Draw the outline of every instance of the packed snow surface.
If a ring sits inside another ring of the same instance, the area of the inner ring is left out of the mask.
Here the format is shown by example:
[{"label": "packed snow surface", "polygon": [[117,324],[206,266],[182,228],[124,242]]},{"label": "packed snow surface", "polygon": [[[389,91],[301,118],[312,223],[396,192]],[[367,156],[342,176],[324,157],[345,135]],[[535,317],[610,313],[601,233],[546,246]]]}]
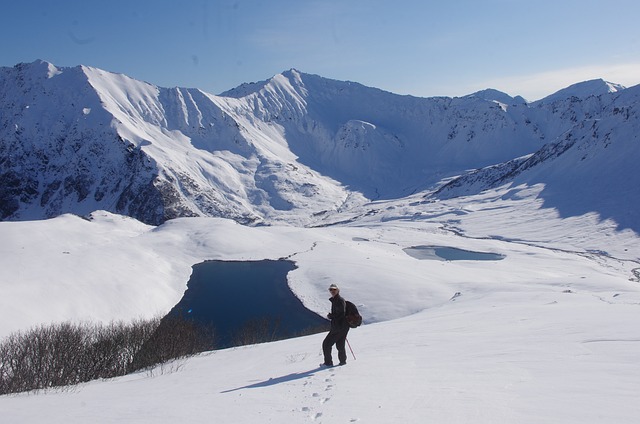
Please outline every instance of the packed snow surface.
[{"label": "packed snow surface", "polygon": [[[344,297],[357,303],[366,323],[349,333],[348,365],[320,370],[322,334],[276,342],[210,352],[125,377],[88,383],[68,389],[0,397],[1,421],[9,423],[148,423],[202,422],[241,423],[361,422],[366,423],[635,423],[640,415],[640,326],[640,246],[638,234],[592,214],[563,218],[554,209],[542,207],[538,188],[532,187],[510,196],[505,188],[466,198],[424,202],[420,196],[376,203],[331,217],[335,224],[310,229],[287,226],[247,227],[222,218],[180,218],[155,227],[105,212],[95,212],[89,221],[70,214],[46,221],[0,222],[1,336],[42,323],[67,320],[124,320],[166,312],[181,298],[193,264],[207,259],[244,260],[289,258],[299,267],[289,274],[289,285],[308,308],[324,315],[329,309],[327,286],[336,281]],[[504,259],[493,261],[444,261],[413,258],[402,249],[427,245],[504,255]]]}]

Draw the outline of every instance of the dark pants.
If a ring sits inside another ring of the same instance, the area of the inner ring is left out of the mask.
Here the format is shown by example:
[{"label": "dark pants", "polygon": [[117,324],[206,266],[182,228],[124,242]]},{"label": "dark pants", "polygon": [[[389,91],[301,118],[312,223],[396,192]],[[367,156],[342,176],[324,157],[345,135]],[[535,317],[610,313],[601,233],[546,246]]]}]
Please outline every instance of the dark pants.
[{"label": "dark pants", "polygon": [[332,330],[328,333],[323,342],[322,346],[324,357],[324,365],[333,365],[332,354],[332,347],[335,343],[338,353],[338,358],[340,363],[346,363],[347,357],[345,347],[346,338],[349,330],[349,326],[344,329]]}]

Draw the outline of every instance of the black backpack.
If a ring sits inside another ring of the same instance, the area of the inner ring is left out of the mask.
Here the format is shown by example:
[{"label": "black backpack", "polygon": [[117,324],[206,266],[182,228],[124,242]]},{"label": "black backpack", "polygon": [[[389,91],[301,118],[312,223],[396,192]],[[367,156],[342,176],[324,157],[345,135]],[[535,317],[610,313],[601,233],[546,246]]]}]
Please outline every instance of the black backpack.
[{"label": "black backpack", "polygon": [[346,304],[345,311],[345,317],[348,324],[350,328],[356,328],[362,324],[362,317],[359,313],[357,307],[350,301],[346,300],[345,303]]}]

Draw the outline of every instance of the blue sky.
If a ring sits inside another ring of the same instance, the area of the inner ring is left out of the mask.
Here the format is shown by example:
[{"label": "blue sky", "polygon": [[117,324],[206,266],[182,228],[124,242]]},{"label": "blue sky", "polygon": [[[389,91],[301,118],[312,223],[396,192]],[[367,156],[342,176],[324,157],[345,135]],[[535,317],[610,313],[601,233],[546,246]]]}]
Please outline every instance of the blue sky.
[{"label": "blue sky", "polygon": [[81,0],[58,1],[22,0],[3,3],[0,7],[0,67],[42,59],[60,66],[88,65],[123,74],[164,87],[196,87],[215,94],[247,82],[263,80],[290,68],[335,79],[354,81],[396,93],[427,97],[436,95],[459,96],[486,88],[493,88],[534,101],[576,82],[599,78],[629,86],[640,84],[640,2],[636,0],[419,0],[415,1],[347,0],[218,0]]}]

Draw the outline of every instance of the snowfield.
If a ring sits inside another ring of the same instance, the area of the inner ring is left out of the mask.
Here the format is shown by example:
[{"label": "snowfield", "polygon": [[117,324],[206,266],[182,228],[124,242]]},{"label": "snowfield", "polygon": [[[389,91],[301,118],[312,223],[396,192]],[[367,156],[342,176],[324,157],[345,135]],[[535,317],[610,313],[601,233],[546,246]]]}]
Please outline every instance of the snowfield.
[{"label": "snowfield", "polygon": [[[348,366],[320,370],[322,334],[276,342],[210,352],[125,377],[89,383],[65,389],[0,397],[2,423],[164,423],[187,422],[253,423],[392,423],[636,423],[640,414],[640,281],[640,236],[592,213],[564,218],[538,198],[541,187],[502,188],[470,197],[439,201],[422,201],[419,195],[401,200],[377,202],[322,218],[314,229],[285,226],[246,227],[222,218],[180,218],[154,228],[130,218],[98,211],[89,220],[68,214],[46,221],[0,222],[0,336],[44,322],[71,320],[128,320],[166,312],[182,297],[192,265],[207,259],[247,260],[289,258],[299,267],[289,274],[289,286],[308,308],[323,315],[329,310],[327,286],[337,281],[344,297],[357,303],[366,323],[349,334]],[[402,249],[420,245],[443,246],[504,255],[503,261],[418,260]]]}]

